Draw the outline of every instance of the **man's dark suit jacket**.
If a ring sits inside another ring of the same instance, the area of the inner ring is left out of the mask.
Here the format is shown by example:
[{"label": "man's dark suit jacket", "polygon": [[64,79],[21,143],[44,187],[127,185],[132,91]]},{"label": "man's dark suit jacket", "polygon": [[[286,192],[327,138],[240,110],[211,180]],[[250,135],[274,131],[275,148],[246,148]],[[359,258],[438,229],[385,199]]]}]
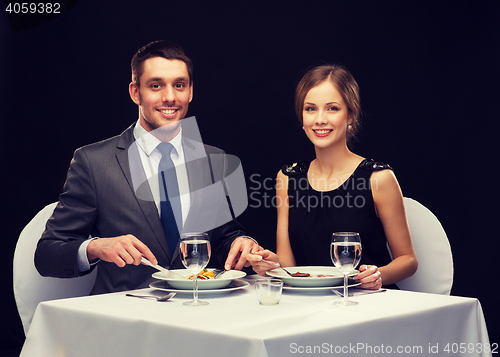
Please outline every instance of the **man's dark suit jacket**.
[{"label": "man's dark suit jacket", "polygon": [[[141,189],[149,195],[149,199],[139,198],[133,184],[132,172],[137,175],[138,168],[131,168],[129,148],[134,142],[133,128],[135,123],[120,135],[76,150],[69,169],[66,182],[58,204],[38,244],[35,256],[35,266],[42,276],[69,278],[80,275],[77,258],[77,253],[82,242],[90,236],[103,238],[131,234],[146,244],[156,257],[160,265],[167,267],[182,267],[179,261],[178,252],[170,252],[167,244],[157,208],[147,184]],[[183,144],[191,194],[191,203],[200,198],[201,187],[207,186],[224,177],[224,169],[219,165],[213,165],[208,158],[212,154],[223,154],[222,150],[183,137]],[[113,263],[101,261],[92,294],[134,289],[146,287],[154,280],[151,276],[154,270],[144,265],[127,265],[121,269]],[[211,239],[212,252],[211,267],[222,267],[234,239],[245,234],[242,227],[234,219],[225,224],[208,232]],[[185,222],[196,221],[196,210],[192,209]],[[199,155],[201,148],[208,156],[193,159],[192,155]]]}]

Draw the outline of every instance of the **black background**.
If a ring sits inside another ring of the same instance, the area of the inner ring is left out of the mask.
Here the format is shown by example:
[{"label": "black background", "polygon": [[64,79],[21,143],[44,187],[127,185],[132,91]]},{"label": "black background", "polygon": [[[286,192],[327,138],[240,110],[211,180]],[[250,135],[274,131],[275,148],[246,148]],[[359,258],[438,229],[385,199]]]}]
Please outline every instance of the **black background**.
[{"label": "black background", "polygon": [[25,339],[12,294],[12,258],[18,236],[22,229],[41,208],[58,199],[73,152],[77,147],[119,134],[138,118],[137,107],[129,98],[130,60],[137,49],[152,40],[167,39],[179,43],[188,51],[194,62],[194,98],[188,114],[196,116],[204,142],[220,147],[242,160],[251,205],[240,218],[250,234],[272,250],[275,246],[275,210],[272,206],[272,180],[283,163],[312,158],[314,152],[293,113],[293,91],[305,70],[324,61],[347,65],[361,86],[364,127],[353,150],[360,155],[389,163],[394,168],[404,194],[424,204],[439,218],[448,235],[454,255],[455,279],[452,295],[477,297],[482,304],[492,342],[500,342],[493,290],[497,283],[498,221],[498,189],[499,54],[499,1],[329,1],[241,1],[225,2],[203,1],[149,1],[105,2],[89,0],[63,3],[63,15],[38,18],[0,13],[0,103],[2,210],[1,285],[2,289],[0,351],[19,348]]}]

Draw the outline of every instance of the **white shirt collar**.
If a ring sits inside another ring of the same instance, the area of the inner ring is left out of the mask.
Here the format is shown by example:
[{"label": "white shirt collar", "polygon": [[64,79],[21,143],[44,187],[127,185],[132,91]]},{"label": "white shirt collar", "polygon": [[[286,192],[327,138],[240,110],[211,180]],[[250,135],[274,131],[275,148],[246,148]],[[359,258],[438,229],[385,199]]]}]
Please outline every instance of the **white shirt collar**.
[{"label": "white shirt collar", "polygon": [[[133,134],[140,148],[149,156],[151,155],[161,141],[156,137],[146,130],[141,126],[139,120],[138,120],[135,125]],[[174,148],[175,154],[179,155],[183,152],[182,147],[182,126],[179,132],[173,139],[169,141]]]}]

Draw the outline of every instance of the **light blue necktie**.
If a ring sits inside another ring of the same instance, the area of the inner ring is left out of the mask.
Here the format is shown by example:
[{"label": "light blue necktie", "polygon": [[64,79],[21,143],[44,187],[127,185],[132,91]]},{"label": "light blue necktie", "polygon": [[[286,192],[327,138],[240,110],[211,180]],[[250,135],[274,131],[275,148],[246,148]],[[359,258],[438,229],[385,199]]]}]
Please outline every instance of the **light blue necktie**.
[{"label": "light blue necktie", "polygon": [[180,200],[178,183],[174,164],[171,158],[170,154],[173,148],[172,144],[164,142],[162,142],[157,147],[162,154],[158,170],[158,174],[160,190],[161,214],[161,221],[164,229],[165,235],[169,248],[171,256],[173,256],[180,236],[179,233],[182,227],[182,214]]}]

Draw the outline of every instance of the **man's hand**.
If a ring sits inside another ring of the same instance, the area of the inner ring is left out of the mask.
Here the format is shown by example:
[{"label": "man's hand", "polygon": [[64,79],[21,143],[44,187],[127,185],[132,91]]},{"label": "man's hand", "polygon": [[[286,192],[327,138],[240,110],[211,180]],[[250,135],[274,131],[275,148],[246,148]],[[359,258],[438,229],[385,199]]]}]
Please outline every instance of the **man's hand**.
[{"label": "man's hand", "polygon": [[233,265],[235,270],[240,270],[244,267],[250,266],[250,264],[246,258],[249,253],[254,253],[264,249],[251,239],[243,237],[237,237],[233,242],[225,264],[225,270],[231,270]]},{"label": "man's hand", "polygon": [[90,242],[87,247],[87,255],[90,262],[99,259],[109,262],[115,263],[118,267],[123,267],[127,264],[139,265],[143,256],[149,260],[152,264],[158,264],[155,257],[148,247],[133,235],[128,234],[123,236],[95,239]]}]

